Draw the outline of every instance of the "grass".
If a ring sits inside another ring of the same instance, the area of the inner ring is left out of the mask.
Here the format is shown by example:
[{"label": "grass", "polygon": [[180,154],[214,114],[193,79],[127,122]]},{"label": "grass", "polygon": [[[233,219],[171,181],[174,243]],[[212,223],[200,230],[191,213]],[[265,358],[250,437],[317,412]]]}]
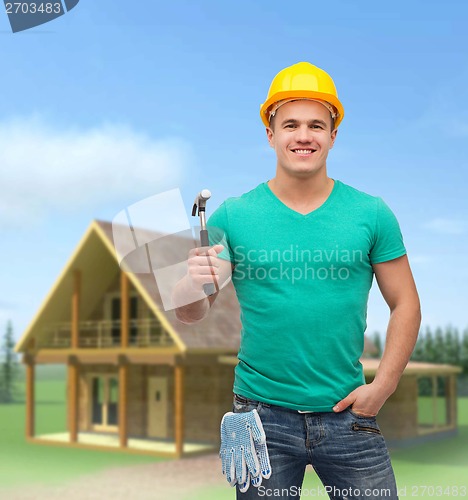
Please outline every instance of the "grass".
[{"label": "grass", "polygon": [[[151,463],[165,459],[121,453],[51,446],[44,446],[26,443],[24,436],[25,422],[25,403],[9,405],[0,405],[0,499],[2,489],[23,485],[40,484],[60,484],[84,475],[91,474],[116,466],[121,466]],[[416,446],[412,448],[392,451],[391,455],[401,498],[412,496],[427,497],[436,495],[429,492],[423,493],[422,489],[412,490],[416,486],[468,486],[468,398],[458,398],[459,434],[456,438]],[[40,367],[37,372],[36,385],[36,434],[66,431],[65,379],[64,371],[53,367]],[[234,500],[236,491],[227,484],[220,487],[199,488],[190,495],[190,500]],[[308,469],[303,484],[303,489],[314,490],[322,486],[314,471]],[[432,410],[431,402],[426,399],[420,398],[421,421],[427,420]],[[17,388],[24,392],[24,382],[20,382]],[[438,414],[443,415],[443,405]]]},{"label": "grass", "polygon": [[[0,405],[0,499],[2,488],[9,488],[21,485],[42,484],[60,484],[83,475],[92,474],[112,467],[152,463],[167,459],[141,455],[134,455],[122,453],[33,444],[25,442],[25,403]],[[35,418],[36,434],[55,432],[62,432],[66,430],[65,379],[58,379],[62,371],[58,369],[55,376],[52,370],[38,370],[35,387],[36,393]],[[24,383],[20,381],[17,385],[19,392],[24,392]]]},{"label": "grass", "polygon": [[[432,424],[434,420],[433,413],[433,401],[432,397],[420,397],[418,400],[418,408],[419,424]],[[446,420],[446,402],[444,397],[438,397],[436,405],[437,413],[437,423],[441,425],[445,424]]]}]

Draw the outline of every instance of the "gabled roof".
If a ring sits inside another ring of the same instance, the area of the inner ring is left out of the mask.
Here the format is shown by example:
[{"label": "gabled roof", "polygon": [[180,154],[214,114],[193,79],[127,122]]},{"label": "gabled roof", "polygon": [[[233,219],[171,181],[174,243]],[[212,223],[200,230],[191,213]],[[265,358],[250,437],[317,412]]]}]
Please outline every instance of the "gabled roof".
[{"label": "gabled roof", "polygon": [[[240,340],[240,310],[232,282],[228,283],[220,292],[207,317],[200,322],[192,325],[186,325],[177,320],[174,310],[165,311],[154,275],[150,273],[136,273],[128,272],[129,280],[172,337],[182,351],[198,351],[237,352]],[[83,254],[90,254],[91,239],[95,248],[97,238],[108,251],[101,249],[101,266],[107,258],[112,265],[118,264],[119,260],[115,250],[111,221],[93,220],[90,225],[32,321],[15,347],[15,352],[25,352],[28,340],[40,334],[41,327],[46,323],[51,302],[69,304],[71,300],[70,277],[73,269],[93,260],[83,258]],[[186,261],[189,249],[200,245],[194,238],[178,235],[165,235],[152,231],[146,231],[149,251],[159,268]]]},{"label": "gabled roof", "polygon": [[[177,320],[174,310],[165,311],[163,306],[154,275],[149,273],[139,274],[129,273],[130,278],[134,278],[135,288],[144,290],[150,306],[154,310],[164,315],[187,349],[196,349],[211,348],[233,350],[237,351],[239,347],[241,326],[240,319],[240,311],[234,287],[232,281],[221,290],[207,317],[200,322],[192,325],[186,325]],[[149,245],[151,254],[154,254],[159,269],[187,260],[189,249],[200,246],[199,242],[190,237],[174,235],[165,235],[152,231],[147,231],[149,241],[152,235],[156,236]],[[108,241],[113,247],[112,228],[112,223],[104,221],[95,221]]]}]

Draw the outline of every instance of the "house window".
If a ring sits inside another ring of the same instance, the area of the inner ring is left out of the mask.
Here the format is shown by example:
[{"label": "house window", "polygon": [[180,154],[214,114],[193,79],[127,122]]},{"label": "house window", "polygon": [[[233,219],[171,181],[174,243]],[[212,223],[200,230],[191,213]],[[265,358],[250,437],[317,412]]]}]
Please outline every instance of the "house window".
[{"label": "house window", "polygon": [[103,406],[104,398],[104,380],[100,377],[93,377],[92,382],[92,423],[102,423],[103,410],[102,412]]},{"label": "house window", "polygon": [[118,382],[117,378],[111,377],[113,378],[109,378],[109,382],[108,413],[108,425],[117,425],[118,421]]},{"label": "house window", "polygon": [[443,428],[449,428],[455,425],[455,419],[456,391],[453,386],[454,380],[453,375],[427,375],[418,377],[418,425],[420,433],[427,433],[441,430]]},{"label": "house window", "polygon": [[[120,322],[121,318],[121,301],[120,297],[111,297],[111,318],[112,322],[111,335],[113,345],[119,345],[121,337],[121,326]],[[129,336],[130,334],[129,343],[131,345],[135,345],[137,341],[138,329],[136,321],[131,321],[138,319],[138,296],[131,296],[129,300],[129,315],[130,323]]]},{"label": "house window", "polygon": [[[134,296],[130,298],[130,320],[138,320],[138,297]],[[129,335],[130,333],[129,344],[134,346],[137,342],[138,329],[136,321],[130,321],[130,328]]]},{"label": "house window", "polygon": [[91,427],[95,430],[116,430],[118,423],[118,396],[119,388],[118,379],[115,375],[93,375],[90,382],[91,396]]},{"label": "house window", "polygon": [[111,328],[112,344],[117,346],[120,342],[120,329],[121,307],[121,302],[120,298],[113,298],[111,304],[111,310],[112,330]]}]

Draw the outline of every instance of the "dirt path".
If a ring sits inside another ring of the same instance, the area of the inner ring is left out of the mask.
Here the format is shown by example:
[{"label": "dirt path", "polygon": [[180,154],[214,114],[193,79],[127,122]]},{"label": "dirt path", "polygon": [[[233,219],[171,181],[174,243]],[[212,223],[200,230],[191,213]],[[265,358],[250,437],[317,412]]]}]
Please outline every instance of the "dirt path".
[{"label": "dirt path", "polygon": [[[217,453],[202,456],[142,465],[113,468],[105,471],[75,479],[61,486],[28,486],[11,489],[0,489],[0,499],[5,500],[121,500],[184,500],[188,499],[190,492],[199,487],[214,485],[223,485],[230,488],[221,472],[221,463]],[[234,489],[232,489],[234,499],[235,497]]]}]

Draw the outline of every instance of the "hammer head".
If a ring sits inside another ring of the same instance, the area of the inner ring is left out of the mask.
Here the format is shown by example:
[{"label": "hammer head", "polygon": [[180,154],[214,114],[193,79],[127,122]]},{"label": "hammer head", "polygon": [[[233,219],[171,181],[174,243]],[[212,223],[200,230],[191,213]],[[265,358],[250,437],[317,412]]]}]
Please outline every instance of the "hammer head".
[{"label": "hammer head", "polygon": [[211,192],[207,189],[203,189],[202,191],[198,193],[195,199],[192,211],[192,213],[193,217],[196,213],[197,206],[200,212],[200,208],[203,212],[206,207],[206,202],[211,196]]},{"label": "hammer head", "polygon": [[207,200],[211,197],[211,192],[207,189],[203,189],[199,194],[198,196],[199,204],[203,203],[205,204]]}]

